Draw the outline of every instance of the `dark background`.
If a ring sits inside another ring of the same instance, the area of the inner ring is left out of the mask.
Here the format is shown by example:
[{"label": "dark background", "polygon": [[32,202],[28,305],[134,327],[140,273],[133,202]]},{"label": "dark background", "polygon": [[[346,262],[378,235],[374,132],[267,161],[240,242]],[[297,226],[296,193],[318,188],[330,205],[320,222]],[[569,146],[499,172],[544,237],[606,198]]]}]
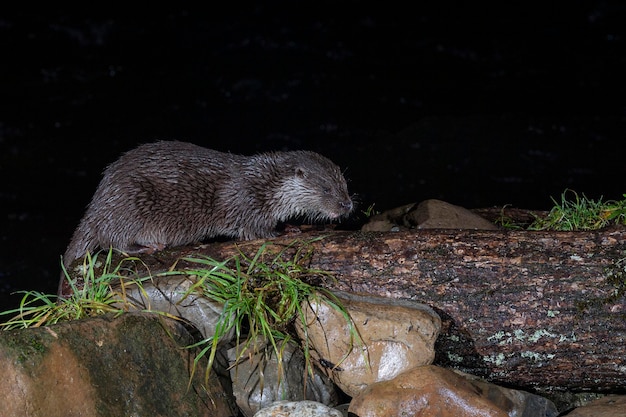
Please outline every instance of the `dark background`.
[{"label": "dark background", "polygon": [[518,8],[462,6],[444,2],[383,5],[351,1],[302,6],[300,2],[211,7],[206,11],[184,9],[128,11],[26,10],[3,13],[0,22],[0,309],[16,307],[19,296],[9,294],[20,289],[55,293],[59,274],[59,258],[98,183],[102,169],[130,147],[157,139],[180,139],[221,150],[248,154],[268,150],[311,149],[324,154],[346,169],[351,192],[357,193],[361,210],[374,203],[379,210],[434,197],[470,208],[510,205],[543,210],[568,187],[593,198],[620,199],[626,191],[623,149],[626,138],[626,59],[625,48],[626,7],[619,1],[522,3]]}]

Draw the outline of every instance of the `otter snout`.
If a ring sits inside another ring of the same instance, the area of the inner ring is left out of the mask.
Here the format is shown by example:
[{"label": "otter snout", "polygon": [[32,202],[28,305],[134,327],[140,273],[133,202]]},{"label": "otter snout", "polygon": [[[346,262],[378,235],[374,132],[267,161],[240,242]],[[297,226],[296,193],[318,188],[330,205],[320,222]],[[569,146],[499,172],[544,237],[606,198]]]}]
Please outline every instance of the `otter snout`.
[{"label": "otter snout", "polygon": [[353,209],[353,204],[352,200],[349,199],[349,200],[341,202],[339,204],[342,208],[344,212],[346,215],[350,213]]},{"label": "otter snout", "polygon": [[344,216],[348,216],[352,212],[353,208],[353,203],[350,199],[343,201],[339,201],[337,204],[337,210],[331,210],[328,214],[330,219],[335,220]]}]

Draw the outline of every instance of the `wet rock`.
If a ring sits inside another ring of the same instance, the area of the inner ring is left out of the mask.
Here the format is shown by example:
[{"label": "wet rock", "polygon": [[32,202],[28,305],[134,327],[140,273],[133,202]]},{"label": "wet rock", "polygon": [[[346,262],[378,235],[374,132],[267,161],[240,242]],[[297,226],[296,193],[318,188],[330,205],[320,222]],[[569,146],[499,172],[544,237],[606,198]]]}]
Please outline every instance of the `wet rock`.
[{"label": "wet rock", "polygon": [[352,400],[349,411],[361,417],[371,417],[397,415],[413,416],[430,415],[441,417],[482,417],[486,416],[495,417],[515,416],[532,417],[554,417],[558,414],[555,407],[547,400],[532,394],[507,389],[490,384],[471,380],[449,370],[430,365],[412,369],[388,381],[382,381],[371,385]]},{"label": "wet rock", "polygon": [[432,363],[435,354],[434,343],[441,328],[441,319],[430,307],[416,302],[378,297],[357,296],[352,294],[338,293],[342,303],[348,311],[355,324],[363,343],[352,338],[349,324],[342,314],[325,302],[313,302],[303,304],[304,314],[307,326],[306,335],[300,321],[296,319],[296,328],[301,338],[308,337],[312,356],[319,367],[330,376],[337,385],[349,396],[355,396],[373,382],[390,379],[403,372],[414,367]]},{"label": "wet rock", "polygon": [[126,314],[114,319],[108,316],[64,323],[46,327],[0,332],[0,365],[4,375],[0,382],[0,416],[59,417],[73,416],[96,417],[135,416],[139,417],[168,416],[225,416],[236,415],[216,377],[212,376],[205,382],[206,360],[199,360],[194,378],[190,380],[190,371],[193,367],[194,351],[179,348],[193,343],[193,339],[180,323],[154,315],[136,314]]},{"label": "wet rock", "polygon": [[342,413],[323,404],[312,401],[299,401],[295,402],[291,401],[279,401],[267,407],[258,411],[253,417],[342,417]]},{"label": "wet rock", "polygon": [[[338,395],[336,387],[328,377],[317,369],[312,367],[313,377],[307,373],[303,352],[295,342],[288,342],[282,351],[282,362],[279,363],[272,346],[259,339],[256,344],[251,346],[248,350],[242,352],[243,346],[229,349],[227,355],[229,362],[233,391],[237,404],[244,416],[249,417],[262,408],[268,406],[278,400],[312,400],[332,407],[338,403]],[[240,359],[236,366],[238,354]]]},{"label": "wet rock", "polygon": [[405,216],[405,221],[422,229],[431,228],[473,229],[482,230],[498,230],[497,226],[483,218],[462,207],[451,204],[440,200],[430,199],[422,202],[412,211]]},{"label": "wet rock", "polygon": [[556,417],[559,413],[557,408],[553,402],[548,399],[541,396],[524,391],[506,388],[495,384],[490,383],[473,376],[459,372],[455,372],[468,380],[473,385],[480,389],[483,395],[501,409],[507,411],[510,416],[523,417]]},{"label": "wet rock", "polygon": [[496,225],[464,208],[440,200],[430,199],[417,204],[413,203],[393,209],[372,217],[368,223],[362,227],[362,231],[390,231],[395,229],[410,229],[414,228],[427,229],[439,228],[448,229],[466,229],[489,230],[499,230]]},{"label": "wet rock", "polygon": [[[196,282],[192,277],[181,275],[174,275],[145,282],[139,287],[135,284],[129,284],[124,289],[125,299],[132,303],[121,306],[131,311],[136,310],[154,311],[182,318],[196,328],[206,340],[215,334],[216,327],[223,312],[223,304],[212,301],[190,290]],[[233,338],[234,330],[234,329],[220,337],[220,343],[227,343]]]},{"label": "wet rock", "polygon": [[[348,411],[350,403],[342,403],[344,404],[340,404],[334,407],[336,410],[340,411],[343,416],[344,417],[348,417]],[[354,415],[350,416],[353,417],[354,417]]]},{"label": "wet rock", "polygon": [[394,231],[399,231],[401,227],[408,230],[412,226],[405,221],[405,216],[416,208],[417,203],[412,203],[406,205],[387,210],[379,214],[370,217],[367,223],[361,227],[361,231],[368,231],[383,232]]},{"label": "wet rock", "polygon": [[571,412],[567,414],[567,417],[622,417],[626,416],[626,396],[622,395],[608,395],[608,396],[598,399],[584,406],[575,409]]}]

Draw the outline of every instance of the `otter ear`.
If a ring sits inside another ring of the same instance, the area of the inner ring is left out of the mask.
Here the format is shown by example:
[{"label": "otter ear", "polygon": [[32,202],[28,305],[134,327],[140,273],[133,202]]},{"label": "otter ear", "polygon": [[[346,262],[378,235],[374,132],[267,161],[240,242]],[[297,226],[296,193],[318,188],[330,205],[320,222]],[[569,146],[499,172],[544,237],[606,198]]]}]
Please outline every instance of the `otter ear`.
[{"label": "otter ear", "polygon": [[295,176],[298,178],[305,178],[306,176],[306,171],[301,167],[296,167],[295,172]]}]

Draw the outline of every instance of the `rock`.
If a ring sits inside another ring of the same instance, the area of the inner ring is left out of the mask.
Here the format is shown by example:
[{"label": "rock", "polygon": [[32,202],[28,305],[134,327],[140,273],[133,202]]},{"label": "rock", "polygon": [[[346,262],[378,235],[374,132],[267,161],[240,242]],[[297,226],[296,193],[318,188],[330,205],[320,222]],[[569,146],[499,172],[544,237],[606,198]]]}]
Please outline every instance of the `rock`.
[{"label": "rock", "polygon": [[278,401],[269,406],[258,411],[253,417],[342,417],[342,413],[323,404],[312,401]]},{"label": "rock", "polygon": [[236,415],[217,378],[212,373],[205,382],[206,357],[199,360],[194,378],[190,380],[190,371],[194,365],[194,350],[180,348],[194,343],[193,339],[179,322],[153,315],[139,314],[124,314],[114,319],[104,316],[43,327],[0,332],[0,364],[3,374],[0,384],[0,416],[57,417],[75,416],[94,417],[136,416],[141,417],[166,416],[200,416],[204,417]]},{"label": "rock", "polygon": [[337,293],[341,298],[341,302],[348,311],[356,326],[364,345],[352,339],[349,324],[342,314],[325,302],[318,303],[314,301],[302,303],[307,327],[306,335],[299,319],[296,320],[296,328],[300,337],[304,340],[308,337],[311,355],[323,371],[327,373],[344,392],[351,396],[356,395],[373,382],[390,379],[403,372],[414,367],[432,363],[434,356],[434,343],[441,328],[441,319],[429,306],[407,300],[360,296],[344,293]]},{"label": "rock", "polygon": [[422,202],[417,206],[415,210],[410,212],[405,216],[405,220],[410,224],[415,224],[419,228],[423,229],[430,228],[466,229],[489,230],[498,230],[498,226],[462,207],[450,204],[441,200],[431,199]]},{"label": "rock", "polygon": [[403,220],[407,214],[414,210],[418,203],[412,203],[385,211],[384,212],[373,216],[369,218],[368,223],[362,226],[361,231],[374,231],[379,232],[396,231],[400,230],[400,226],[404,226],[405,230],[412,226]]},{"label": "rock", "polygon": [[[233,392],[238,406],[244,416],[249,417],[260,409],[269,405],[278,400],[314,400],[325,405],[333,406],[338,403],[338,394],[333,382],[316,368],[313,368],[313,378],[308,374],[306,380],[302,377],[306,374],[304,355],[299,346],[293,342],[288,342],[282,351],[282,361],[280,367],[272,346],[260,339],[244,353],[240,351],[243,347],[228,349],[227,356],[229,361]],[[235,365],[238,352],[241,360]],[[284,375],[279,375],[282,368]]]},{"label": "rock", "polygon": [[[342,403],[344,404],[339,404],[333,408],[339,411],[340,411],[343,416],[344,417],[348,417],[348,415],[349,403]],[[353,415],[349,417],[353,417],[355,415]]]},{"label": "rock", "polygon": [[524,391],[506,388],[485,381],[471,375],[455,371],[455,373],[459,374],[468,380],[473,385],[480,389],[482,394],[497,406],[502,409],[508,412],[510,416],[523,417],[556,417],[559,413],[557,408],[553,402],[541,396]]},{"label": "rock", "polygon": [[608,395],[608,396],[598,399],[584,406],[575,409],[571,412],[567,414],[567,417],[622,417],[626,416],[626,395]]},{"label": "rock", "polygon": [[403,373],[393,379],[372,384],[352,400],[348,411],[362,417],[372,417],[398,415],[409,416],[468,417],[480,416],[501,417],[511,416],[530,417],[554,417],[558,415],[555,407],[547,400],[529,393],[507,389],[483,382],[473,381],[449,370],[430,365],[416,368]]},{"label": "rock", "polygon": [[497,226],[484,218],[479,216],[464,208],[440,200],[430,199],[417,204],[413,203],[393,209],[372,217],[367,224],[362,227],[362,231],[391,231],[395,228],[412,229],[410,228],[431,229],[435,228],[450,229],[466,229],[489,230],[498,230]]},{"label": "rock", "polygon": [[[215,302],[192,291],[192,286],[197,283],[194,278],[184,275],[172,275],[144,282],[140,287],[132,283],[127,283],[123,290],[124,298],[132,303],[120,304],[120,307],[133,311],[132,305],[138,310],[153,311],[179,317],[191,324],[200,332],[205,339],[211,338],[214,334],[220,318],[224,311],[223,304]],[[220,337],[220,343],[227,343],[232,340],[234,333],[234,328]],[[120,288],[113,288],[121,293]]]},{"label": "rock", "polygon": [[558,391],[550,390],[548,391],[542,391],[542,395],[544,395],[554,403],[561,412],[566,411],[570,411],[578,407],[582,407],[600,398],[604,398],[606,394],[595,392],[593,392]]}]

